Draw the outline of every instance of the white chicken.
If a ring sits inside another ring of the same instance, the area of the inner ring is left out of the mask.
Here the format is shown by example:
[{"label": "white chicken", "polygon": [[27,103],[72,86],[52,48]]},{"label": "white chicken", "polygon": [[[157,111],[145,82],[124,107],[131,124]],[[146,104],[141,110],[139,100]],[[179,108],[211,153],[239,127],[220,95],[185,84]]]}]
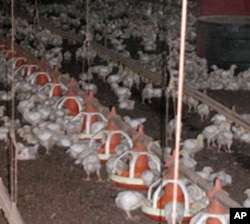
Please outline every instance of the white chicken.
[{"label": "white chicken", "polygon": [[220,114],[216,114],[211,118],[211,122],[216,125],[220,125],[222,122],[226,121],[226,117],[224,115]]},{"label": "white chicken", "polygon": [[114,62],[113,64],[112,62],[107,65],[109,66],[104,66],[100,67],[100,69],[98,71],[98,77],[104,81],[104,82],[106,81],[106,77],[112,72],[114,66]]},{"label": "white chicken", "polygon": [[119,107],[121,109],[134,110],[135,105],[135,101],[133,100],[126,99],[128,100],[121,99],[119,102],[118,108]]},{"label": "white chicken", "polygon": [[43,146],[46,150],[46,154],[49,154],[50,152],[51,147],[55,144],[54,135],[54,133],[50,130],[46,128],[41,129],[39,128],[35,129],[33,129],[33,131],[35,134],[41,146]]},{"label": "white chicken", "polygon": [[243,204],[242,204],[244,208],[250,208],[250,189],[249,188],[245,190],[244,193],[246,196],[247,194],[247,198],[243,201]]},{"label": "white chicken", "polygon": [[188,106],[188,112],[191,112],[192,110],[192,108],[194,108],[194,112],[198,111],[197,110],[197,107],[199,103],[199,101],[194,98],[190,96],[188,96],[187,95],[186,102]]},{"label": "white chicken", "polygon": [[5,105],[1,105],[0,108],[0,117],[4,116],[4,114],[6,110],[6,106]]},{"label": "white chicken", "polygon": [[108,175],[108,180],[110,176],[110,175],[114,173],[118,175],[119,175],[124,171],[128,169],[128,164],[126,164],[123,160],[119,159],[118,160],[116,155],[111,155],[108,159],[106,163],[105,164],[106,171]]},{"label": "white chicken", "polygon": [[146,122],[147,119],[145,117],[137,118],[133,119],[128,116],[124,116],[123,119],[126,123],[127,123],[133,128],[136,130],[138,129],[139,125],[144,124],[142,123]]},{"label": "white chicken", "polygon": [[206,166],[200,171],[195,172],[202,178],[208,180],[209,180],[209,178],[212,172],[213,172],[213,168],[209,166]]},{"label": "white chicken", "polygon": [[228,186],[232,184],[232,179],[231,175],[230,175],[223,170],[220,170],[220,171],[213,173],[209,176],[208,180],[213,183],[212,184],[213,186],[216,179],[220,179],[221,181],[222,188],[223,187]]},{"label": "white chicken", "polygon": [[90,174],[95,172],[98,178],[98,181],[102,181],[100,174],[101,165],[99,157],[97,153],[98,152],[92,152],[85,156],[81,163],[83,166],[84,171],[86,172],[87,176],[85,180],[88,181],[90,181]]},{"label": "white chicken", "polygon": [[98,89],[97,85],[93,83],[87,82],[83,80],[80,80],[79,83],[81,87],[84,91],[88,93],[89,91],[93,91],[94,94],[96,94]]},{"label": "white chicken", "polygon": [[197,106],[197,111],[200,116],[202,122],[205,120],[203,119],[207,119],[209,115],[209,108],[207,104],[202,103]]},{"label": "white chicken", "polygon": [[218,146],[218,151],[219,153],[224,145],[225,147],[225,152],[232,153],[232,149],[231,148],[233,141],[233,135],[232,131],[228,130],[223,130],[219,132],[216,138],[216,139]]},{"label": "white chicken", "polygon": [[70,51],[65,51],[63,55],[63,58],[64,62],[68,63],[71,62],[72,55]]},{"label": "white chicken", "polygon": [[181,144],[182,146],[182,150],[186,150],[189,154],[191,158],[194,158],[195,154],[201,151],[204,147],[204,136],[201,132],[196,138],[197,139],[188,139],[184,140]]},{"label": "white chicken", "polygon": [[133,79],[132,75],[127,75],[127,77],[126,75],[122,81],[122,85],[125,87],[129,88],[131,90],[132,87],[134,83],[134,79]]},{"label": "white chicken", "polygon": [[190,215],[193,216],[204,209],[207,208],[208,204],[209,206],[209,201],[208,197],[205,196],[199,200],[192,203],[190,207]]},{"label": "white chicken", "polygon": [[38,111],[37,110],[31,111],[28,109],[24,109],[23,113],[22,113],[24,120],[28,122],[30,124],[35,126],[39,124],[39,123],[43,121],[42,114]]},{"label": "white chicken", "polygon": [[176,123],[176,119],[174,118],[170,120],[169,120],[166,126],[166,131],[168,135],[168,139],[172,140],[173,138],[173,136],[175,132]]},{"label": "white chicken", "polygon": [[149,204],[148,200],[146,199],[142,193],[135,191],[131,191],[127,190],[125,191],[119,192],[117,196],[116,197],[115,202],[117,207],[125,211],[126,212],[127,218],[128,220],[133,221],[137,220],[140,218],[137,216],[133,216],[131,215],[131,211],[135,210],[142,207],[143,205],[148,204]]},{"label": "white chicken", "polygon": [[88,149],[89,149],[89,141],[83,141],[81,142],[72,144],[66,152],[68,154],[69,154],[71,158],[77,159],[80,154],[84,151]]},{"label": "white chicken", "polygon": [[191,203],[191,204],[202,199],[202,198],[206,196],[206,192],[204,191],[199,187],[195,184],[190,183],[190,184],[186,186],[187,191],[188,193],[189,203]]},{"label": "white chicken", "polygon": [[218,126],[214,125],[208,125],[210,126],[206,126],[203,130],[202,133],[204,136],[207,142],[207,147],[210,148],[211,148],[211,142],[213,147],[214,146],[215,148],[215,138],[218,133]]},{"label": "white chicken", "polygon": [[143,181],[143,182],[146,186],[150,186],[153,183],[160,178],[160,172],[158,170],[154,169],[155,170],[146,170],[141,174],[141,178]]},{"label": "white chicken", "polygon": [[17,144],[18,148],[15,150],[17,150],[16,159],[21,160],[35,160],[37,157],[37,153],[39,146],[39,144],[37,144],[33,146],[26,146],[19,142]]},{"label": "white chicken", "polygon": [[181,159],[180,159],[185,166],[189,168],[194,170],[194,169],[197,164],[197,163],[194,159],[190,157],[189,153],[185,150],[181,150],[180,153]]},{"label": "white chicken", "polygon": [[10,143],[9,136],[9,128],[5,127],[6,126],[1,126],[0,129],[0,141],[4,141],[5,143],[5,149],[7,149]]},{"label": "white chicken", "polygon": [[141,94],[142,100],[142,104],[144,104],[146,99],[148,99],[148,103],[152,103],[152,100],[151,99],[153,98],[154,92],[153,88],[152,83],[150,83],[146,85],[143,89]]},{"label": "white chicken", "polygon": [[89,72],[90,73],[88,73],[83,72],[79,74],[79,80],[86,81],[92,81],[93,79],[93,74]]},{"label": "white chicken", "polygon": [[128,88],[120,86],[116,83],[114,83],[111,85],[113,90],[114,90],[115,95],[119,98],[119,101],[123,101],[128,100],[131,95],[131,91]]},{"label": "white chicken", "polygon": [[[184,218],[184,203],[178,202],[177,200],[176,205],[176,211],[173,210],[173,201],[170,201],[166,203],[164,207],[164,213],[165,219],[168,223],[169,224],[176,224],[174,223],[182,224],[182,222]],[[175,222],[173,223],[172,221],[174,218]]]},{"label": "white chicken", "polygon": [[108,84],[110,84],[110,85],[114,83],[118,83],[117,84],[121,82],[122,82],[122,81],[127,74],[126,70],[125,72],[117,73],[118,74],[109,75],[107,79]]}]

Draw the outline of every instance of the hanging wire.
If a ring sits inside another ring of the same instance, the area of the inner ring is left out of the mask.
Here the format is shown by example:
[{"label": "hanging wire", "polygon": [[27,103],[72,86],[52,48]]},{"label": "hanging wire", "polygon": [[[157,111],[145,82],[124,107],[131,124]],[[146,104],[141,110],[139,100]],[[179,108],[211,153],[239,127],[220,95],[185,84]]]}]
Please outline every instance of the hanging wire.
[{"label": "hanging wire", "polygon": [[[167,58],[168,57],[165,57],[165,61],[164,76],[164,92],[166,101],[165,104],[166,109],[165,116],[165,140],[165,147],[169,146],[168,145],[168,131],[169,113],[169,94],[167,82],[168,75],[167,72],[168,68],[167,63],[168,65]],[[166,44],[167,42],[168,50],[168,54],[170,58],[171,56],[171,41],[167,41],[170,40],[171,40],[171,25],[169,25],[165,28],[167,28],[167,36],[165,42]],[[169,0],[167,4],[168,10],[171,17],[170,11],[171,13],[172,2],[173,1]],[[163,8],[164,11],[163,12],[167,11],[165,10],[167,9]],[[167,20],[166,23],[167,25]]]},{"label": "hanging wire", "polygon": [[[182,4],[181,23],[181,29],[180,46],[179,67],[179,71],[178,92],[177,108],[176,125],[176,129],[175,150],[175,162],[174,179],[178,181],[179,169],[179,153],[180,149],[181,129],[182,108],[183,84],[184,84],[184,72],[185,52],[185,45],[186,33],[187,13],[187,0],[182,0]],[[173,204],[173,211],[176,212],[177,210],[177,189],[178,185],[176,181],[174,184],[173,199],[174,197]],[[176,218],[174,215],[172,218],[172,223],[176,223]]]},{"label": "hanging wire", "polygon": [[34,15],[34,26],[36,29],[39,24],[39,15],[38,6],[38,2],[39,1],[35,0],[35,4]]},{"label": "hanging wire", "polygon": [[[90,23],[89,16],[89,11],[90,5],[89,0],[86,0],[86,37],[85,42],[86,46],[87,58],[87,66],[89,69],[90,65],[90,41],[92,40],[92,36],[90,32],[89,23]],[[88,79],[88,85],[90,82],[90,75],[88,71],[87,75]],[[88,91],[89,93],[89,90]]]},{"label": "hanging wire", "polygon": [[[14,119],[15,121],[15,85],[14,78],[15,80],[14,73],[14,67],[15,66],[11,65],[12,88],[11,89],[12,100],[11,107],[11,126],[10,135],[11,139],[10,152],[10,180],[11,196],[11,200],[13,204],[17,204],[17,161],[16,157],[17,149],[17,144],[16,142],[14,129],[15,124]],[[16,32],[15,25],[14,4],[14,0],[11,0],[11,26],[12,24],[11,33],[11,47],[12,57],[14,57],[14,45]]]}]

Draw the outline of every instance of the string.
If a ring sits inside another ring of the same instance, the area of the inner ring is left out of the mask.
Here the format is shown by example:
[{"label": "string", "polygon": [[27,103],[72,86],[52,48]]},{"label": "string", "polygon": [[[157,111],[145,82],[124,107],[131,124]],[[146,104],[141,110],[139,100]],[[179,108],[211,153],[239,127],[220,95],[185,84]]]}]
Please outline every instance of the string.
[{"label": "string", "polygon": [[[16,142],[14,129],[15,127],[15,83],[14,78],[15,80],[14,73],[14,67],[15,66],[11,65],[12,86],[11,91],[12,99],[11,110],[12,108],[11,117],[11,128],[10,132],[11,140],[11,157],[11,168],[10,177],[11,175],[10,182],[11,180],[10,186],[11,184],[11,199],[14,204],[17,204],[17,161],[16,157],[17,149],[17,144]],[[11,26],[12,24],[11,33],[11,47],[12,57],[14,57],[14,46],[16,30],[15,27],[14,5],[14,0],[11,0]]]},{"label": "string", "polygon": [[[179,169],[179,156],[180,146],[181,128],[182,108],[183,85],[184,81],[184,70],[185,50],[186,29],[187,15],[187,0],[182,0],[182,4],[181,23],[181,30],[180,45],[179,66],[179,71],[178,92],[177,108],[176,125],[176,129],[175,150],[175,156],[174,179],[178,181]],[[177,189],[178,185],[176,181],[174,184],[173,197],[174,198],[173,203],[173,213],[174,211],[176,215],[177,213]],[[174,215],[172,218],[172,223],[176,223],[176,218]]]}]

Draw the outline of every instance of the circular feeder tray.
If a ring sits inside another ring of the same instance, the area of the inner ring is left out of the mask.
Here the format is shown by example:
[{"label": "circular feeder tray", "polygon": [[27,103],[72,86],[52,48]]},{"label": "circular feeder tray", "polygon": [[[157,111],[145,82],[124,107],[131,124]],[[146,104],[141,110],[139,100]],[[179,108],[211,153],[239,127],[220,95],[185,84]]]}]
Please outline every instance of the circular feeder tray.
[{"label": "circular feeder tray", "polygon": [[92,138],[96,140],[101,140],[103,136],[103,133],[101,132],[97,134],[87,134],[83,132],[84,133],[80,133],[79,136],[79,138],[85,140],[90,140]]},{"label": "circular feeder tray", "polygon": [[112,154],[106,154],[98,153],[98,154],[101,164],[105,164],[109,158]]},{"label": "circular feeder tray", "polygon": [[114,174],[112,174],[110,178],[113,184],[120,187],[125,188],[139,190],[147,190],[148,188],[148,186],[144,184],[143,180],[140,178],[134,178],[121,176]]},{"label": "circular feeder tray", "polygon": [[[143,213],[149,217],[150,219],[160,222],[166,222],[164,214],[164,209],[156,208],[154,208],[150,206],[144,205],[142,208]],[[191,218],[191,214],[190,216],[189,211],[185,210],[184,217],[183,223],[184,222],[189,222]]]}]

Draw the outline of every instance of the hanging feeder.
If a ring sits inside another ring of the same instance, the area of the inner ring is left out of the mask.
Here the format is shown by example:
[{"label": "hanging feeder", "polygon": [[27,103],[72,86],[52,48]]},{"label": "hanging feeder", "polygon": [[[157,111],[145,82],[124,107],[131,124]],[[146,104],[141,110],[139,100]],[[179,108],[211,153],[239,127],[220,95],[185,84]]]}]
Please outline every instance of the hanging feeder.
[{"label": "hanging feeder", "polygon": [[[97,115],[93,114],[92,113],[96,113],[97,112],[95,108],[88,102],[91,100],[93,100],[97,102],[99,101],[94,97],[94,95],[93,91],[90,91],[87,98],[84,99],[85,107],[84,111],[87,113],[91,113],[92,114],[88,116],[91,116],[86,118],[85,120],[83,116],[83,122],[82,129],[83,131],[86,130],[85,133],[90,133],[90,127],[93,123],[97,122],[98,118]],[[99,115],[103,118],[104,117],[103,115]],[[106,117],[104,120],[107,121]]]},{"label": "hanging feeder", "polygon": [[98,112],[81,112],[76,115],[77,116],[82,116],[83,122],[83,127],[82,131],[79,136],[80,139],[87,140],[93,139],[94,140],[101,140],[103,137],[103,133],[100,132],[96,133],[92,133],[91,130],[91,126],[96,122],[100,121],[106,123],[106,126],[108,122],[104,115]]},{"label": "hanging feeder", "polygon": [[27,58],[23,56],[24,55],[20,52],[17,52],[16,55],[15,64],[15,68],[20,66],[26,63],[24,62],[27,62]]},{"label": "hanging feeder", "polygon": [[134,135],[133,141],[134,139],[134,145],[132,149],[123,153],[115,159],[115,164],[126,156],[130,155],[130,158],[128,162],[129,168],[121,173],[122,174],[114,173],[110,176],[110,178],[113,184],[118,186],[120,187],[138,190],[144,190],[148,189],[148,187],[144,182],[141,176],[143,172],[149,169],[148,163],[149,159],[150,158],[156,165],[158,171],[160,172],[161,168],[160,165],[161,167],[160,161],[156,160],[155,156],[150,152],[146,151],[148,150],[136,139],[140,136],[145,134],[143,132],[143,127],[144,126],[140,125],[138,131],[138,133]]},{"label": "hanging feeder", "polygon": [[15,73],[19,73],[21,76],[26,77],[30,76],[31,75],[38,70],[38,66],[31,61],[29,60],[25,63],[27,64],[24,64],[18,67],[15,71]]},{"label": "hanging feeder", "polygon": [[[116,146],[120,144],[123,137],[130,139],[128,135],[124,132],[118,129],[118,128],[114,122],[113,123],[111,119],[113,116],[117,116],[115,107],[112,107],[110,114],[108,114],[107,119],[108,123],[107,124],[106,129],[99,132],[94,135],[93,137],[94,139],[96,135],[101,135],[103,136],[102,140],[103,144],[99,147],[98,152],[99,157],[102,163],[105,163],[110,156],[110,155],[115,154],[115,150]],[[91,144],[93,140],[91,137]]]},{"label": "hanging feeder", "polygon": [[92,133],[91,130],[92,125],[96,123],[97,122],[102,122],[104,126],[103,127],[104,129],[107,125],[108,121],[103,114],[100,113],[96,111],[96,110],[89,102],[89,100],[92,100],[97,101],[93,94],[93,91],[90,91],[88,97],[84,99],[85,106],[84,111],[77,114],[75,118],[79,119],[80,116],[82,121],[82,132],[79,136],[80,139],[89,140],[95,135],[95,137],[94,138],[94,139],[99,140],[101,140],[103,136],[102,133],[98,132],[100,133],[96,135],[95,134],[97,133]]},{"label": "hanging feeder", "polygon": [[0,51],[2,54],[2,51],[6,50],[6,45],[0,41]]},{"label": "hanging feeder", "polygon": [[133,145],[133,143],[131,139],[128,134],[121,130],[101,130],[101,131],[93,135],[89,142],[90,148],[95,140],[96,142],[96,140],[98,136],[102,136],[101,141],[102,141],[102,145],[98,148],[98,155],[102,164],[105,164],[111,155],[115,154],[115,147],[121,143],[121,139],[124,138],[128,141],[130,147],[134,146]]},{"label": "hanging feeder", "polygon": [[221,181],[218,179],[216,179],[214,188],[206,193],[209,199],[209,204],[206,210],[198,213],[194,216],[192,218],[190,221],[190,224],[228,224],[229,222],[229,215],[228,208],[227,208],[214,197],[216,193],[220,192],[228,196],[228,193],[222,189],[221,185]]},{"label": "hanging feeder", "polygon": [[57,78],[53,77],[52,76],[50,84],[49,82],[39,88],[38,90],[39,94],[41,92],[45,92],[50,97],[55,96],[60,97],[64,94],[62,94],[64,88],[66,91],[66,86],[65,86],[61,83],[59,83]]},{"label": "hanging feeder", "polygon": [[157,221],[166,221],[165,219],[164,208],[167,203],[173,201],[174,199],[174,185],[177,184],[177,189],[176,200],[179,202],[184,204],[184,222],[188,222],[189,221],[191,217],[190,212],[190,206],[188,194],[187,190],[185,186],[185,185],[181,179],[174,179],[174,168],[173,164],[174,162],[175,152],[172,157],[168,160],[166,161],[166,165],[168,168],[167,172],[166,177],[165,179],[159,179],[149,187],[147,195],[148,199],[152,202],[151,206],[149,205],[145,205],[142,207],[142,211],[150,218]]},{"label": "hanging feeder", "polygon": [[37,83],[37,84],[42,86],[46,84],[47,82],[51,82],[51,78],[49,74],[47,72],[43,71],[40,71],[36,72],[29,76],[28,77],[27,79],[30,80],[31,84],[33,84]]},{"label": "hanging feeder", "polygon": [[14,69],[17,69],[19,67],[18,64],[21,64],[25,62],[26,61],[28,60],[24,57],[13,57],[9,59],[8,59],[7,63]]},{"label": "hanging feeder", "polygon": [[6,55],[5,53],[6,57],[5,55],[7,61],[8,60],[9,60],[15,56],[16,52],[17,51],[10,50],[6,50]]},{"label": "hanging feeder", "polygon": [[69,109],[70,113],[69,114],[70,117],[77,115],[79,112],[83,110],[83,106],[84,104],[83,99],[79,96],[78,96],[73,92],[70,88],[66,96],[61,97],[54,105],[60,109],[64,106],[65,108]]},{"label": "hanging feeder", "polygon": [[50,64],[49,63],[45,58],[46,57],[41,57],[40,61],[37,63],[38,67],[43,70],[47,70],[45,69],[50,68]]},{"label": "hanging feeder", "polygon": [[49,84],[47,81],[47,83],[43,85],[43,87],[39,89],[39,92],[44,91],[42,90],[48,89],[49,97],[56,96],[60,97],[64,94],[62,94],[63,89],[66,90],[68,90],[66,86],[58,81],[58,77],[60,77],[61,73],[59,71],[57,66],[55,66],[53,71],[51,71],[50,75],[51,79]]}]

